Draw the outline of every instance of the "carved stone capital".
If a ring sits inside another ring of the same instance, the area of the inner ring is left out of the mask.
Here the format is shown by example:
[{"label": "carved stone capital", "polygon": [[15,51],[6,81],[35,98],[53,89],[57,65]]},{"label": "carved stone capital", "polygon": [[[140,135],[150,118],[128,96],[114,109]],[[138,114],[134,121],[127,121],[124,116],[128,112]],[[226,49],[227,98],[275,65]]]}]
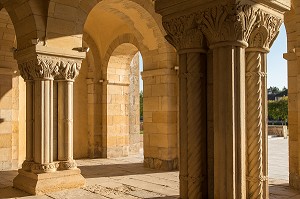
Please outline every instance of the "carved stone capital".
[{"label": "carved stone capital", "polygon": [[258,10],[252,6],[248,5],[233,4],[229,5],[219,5],[215,7],[211,8],[199,13],[197,24],[199,29],[202,30],[208,41],[210,45],[215,44],[219,42],[239,42],[246,45],[252,31],[254,25],[256,21]]},{"label": "carved stone capital", "polygon": [[200,29],[198,29],[197,22],[197,18],[198,18],[196,13],[192,13],[194,14],[180,16],[180,17],[169,19],[171,20],[164,20],[163,25],[168,34],[166,38],[179,52],[179,50],[190,49],[204,49],[206,45],[204,37]]},{"label": "carved stone capital", "polygon": [[79,73],[81,66],[81,60],[78,60],[58,57],[45,55],[39,55],[38,53],[38,55],[29,59],[23,61],[19,61],[19,68],[21,76],[26,80],[43,79],[49,79],[70,80],[74,80],[79,74]]},{"label": "carved stone capital", "polygon": [[81,68],[81,60],[69,59],[61,59],[57,62],[58,70],[58,74],[55,78],[55,79],[62,80],[75,80],[78,75]]},{"label": "carved stone capital", "polygon": [[28,59],[17,62],[19,63],[19,68],[21,76],[26,80],[43,79],[53,79],[58,73],[58,67],[55,61],[49,57],[47,56],[42,55],[39,55],[31,57]]},{"label": "carved stone capital", "polygon": [[279,30],[282,23],[282,21],[280,18],[273,16],[270,14],[266,13],[261,10],[259,10],[257,14],[257,18],[249,39],[249,47],[254,48],[262,48],[268,51],[272,45],[279,33]]},{"label": "carved stone capital", "polygon": [[74,80],[78,76],[82,61],[85,57],[86,54],[83,52],[79,52],[72,50],[64,50],[57,48],[53,48],[45,46],[40,45],[36,45],[24,49],[15,51],[14,56],[18,63],[21,76],[26,80],[47,79],[70,80]]}]

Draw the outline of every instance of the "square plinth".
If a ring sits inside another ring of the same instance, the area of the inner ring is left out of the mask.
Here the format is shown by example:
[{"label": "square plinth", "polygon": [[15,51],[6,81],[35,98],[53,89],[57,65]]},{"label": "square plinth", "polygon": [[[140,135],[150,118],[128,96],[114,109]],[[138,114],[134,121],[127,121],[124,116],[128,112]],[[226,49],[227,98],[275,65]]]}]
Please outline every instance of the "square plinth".
[{"label": "square plinth", "polygon": [[53,192],[59,191],[67,189],[80,188],[85,186],[85,180],[81,173],[80,169],[67,170],[48,173],[37,174],[25,171],[21,169],[17,172],[19,173],[13,181],[13,186],[28,193],[36,195],[40,195],[48,193]]}]

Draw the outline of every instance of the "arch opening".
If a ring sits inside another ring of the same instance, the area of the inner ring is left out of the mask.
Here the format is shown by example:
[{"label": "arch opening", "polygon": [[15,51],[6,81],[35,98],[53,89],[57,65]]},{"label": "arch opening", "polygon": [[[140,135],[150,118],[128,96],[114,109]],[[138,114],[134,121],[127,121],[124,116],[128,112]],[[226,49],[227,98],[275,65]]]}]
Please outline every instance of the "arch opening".
[{"label": "arch opening", "polygon": [[268,64],[267,69],[268,73],[267,90],[267,102],[268,110],[267,114],[268,128],[267,136],[268,164],[268,174],[269,178],[270,196],[275,188],[278,186],[285,186],[284,184],[289,182],[289,143],[290,137],[288,134],[288,129],[290,125],[288,121],[288,104],[290,101],[290,97],[289,84],[290,78],[287,73],[288,69],[286,60],[284,60],[283,56],[287,51],[287,41],[286,37],[287,35],[284,23],[281,27],[280,32],[273,44],[268,55]]}]

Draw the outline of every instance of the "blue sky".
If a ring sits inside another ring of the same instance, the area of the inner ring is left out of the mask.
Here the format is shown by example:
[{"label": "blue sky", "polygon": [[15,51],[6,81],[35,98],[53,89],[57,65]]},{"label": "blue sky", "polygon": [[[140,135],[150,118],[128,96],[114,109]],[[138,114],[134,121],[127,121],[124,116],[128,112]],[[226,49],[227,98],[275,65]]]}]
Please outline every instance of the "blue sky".
[{"label": "blue sky", "polygon": [[[140,53],[139,60],[139,67],[141,73],[143,70],[143,60],[141,55]],[[140,74],[140,88],[139,86],[140,90],[141,92],[143,89],[143,82]]]},{"label": "blue sky", "polygon": [[[268,55],[267,66],[268,66],[267,70],[268,74],[267,78],[267,87],[274,86],[279,87],[277,88],[282,89],[284,87],[288,88],[287,83],[287,61],[283,58],[283,54],[287,52],[287,44],[286,31],[284,25],[282,25],[280,31],[280,32],[272,47],[270,52]],[[143,71],[143,63],[141,55],[140,58],[140,71]],[[143,90],[143,83],[140,77],[140,90]]]},{"label": "blue sky", "polygon": [[283,54],[287,52],[287,44],[286,31],[284,25],[282,25],[280,31],[280,32],[272,47],[270,52],[268,55],[268,65],[267,63],[268,69],[267,67],[268,73],[267,85],[268,87],[272,86],[275,86],[281,89],[285,86],[287,89],[287,61],[283,58]]}]

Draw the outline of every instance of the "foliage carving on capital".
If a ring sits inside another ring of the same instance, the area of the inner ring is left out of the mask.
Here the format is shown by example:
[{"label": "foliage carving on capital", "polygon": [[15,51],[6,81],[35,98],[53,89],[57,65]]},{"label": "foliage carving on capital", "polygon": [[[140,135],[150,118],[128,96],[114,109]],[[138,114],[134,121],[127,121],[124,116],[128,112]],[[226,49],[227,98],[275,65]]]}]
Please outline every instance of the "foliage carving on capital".
[{"label": "foliage carving on capital", "polygon": [[63,80],[75,80],[78,75],[81,68],[81,63],[73,60],[62,60],[57,63],[59,70],[59,74],[56,78],[56,79]]},{"label": "foliage carving on capital", "polygon": [[19,67],[20,73],[24,80],[45,79],[50,79],[69,80],[73,80],[78,76],[80,68],[81,68],[81,61],[79,60],[63,58],[53,56],[43,55],[38,55],[35,57],[30,58],[32,59],[28,59],[19,63]]},{"label": "foliage carving on capital", "polygon": [[198,14],[194,13],[193,14],[180,16],[180,17],[170,19],[163,22],[163,25],[167,33],[166,39],[178,50],[194,48],[203,48],[205,45],[204,41],[204,37],[201,31],[201,30],[198,29],[197,24],[197,15]]},{"label": "foliage carving on capital", "polygon": [[263,48],[267,50],[269,50],[279,33],[279,30],[282,23],[281,19],[264,12],[260,10],[259,12],[258,12],[256,25],[254,27],[249,39],[249,46],[252,47],[259,48]]},{"label": "foliage carving on capital", "polygon": [[215,7],[207,9],[203,12],[199,13],[198,22],[198,27],[204,34],[208,40],[209,44],[213,44],[218,42],[231,41],[243,41],[247,42],[249,38],[256,20],[258,12],[258,9],[256,9],[252,6],[248,5],[233,4],[231,5],[219,5]]},{"label": "foliage carving on capital", "polygon": [[29,59],[21,63],[19,63],[19,68],[21,76],[26,80],[43,79],[53,79],[56,74],[57,76],[58,72],[58,68],[56,64],[55,60],[48,58],[50,57],[44,56],[38,56],[31,59]]}]

